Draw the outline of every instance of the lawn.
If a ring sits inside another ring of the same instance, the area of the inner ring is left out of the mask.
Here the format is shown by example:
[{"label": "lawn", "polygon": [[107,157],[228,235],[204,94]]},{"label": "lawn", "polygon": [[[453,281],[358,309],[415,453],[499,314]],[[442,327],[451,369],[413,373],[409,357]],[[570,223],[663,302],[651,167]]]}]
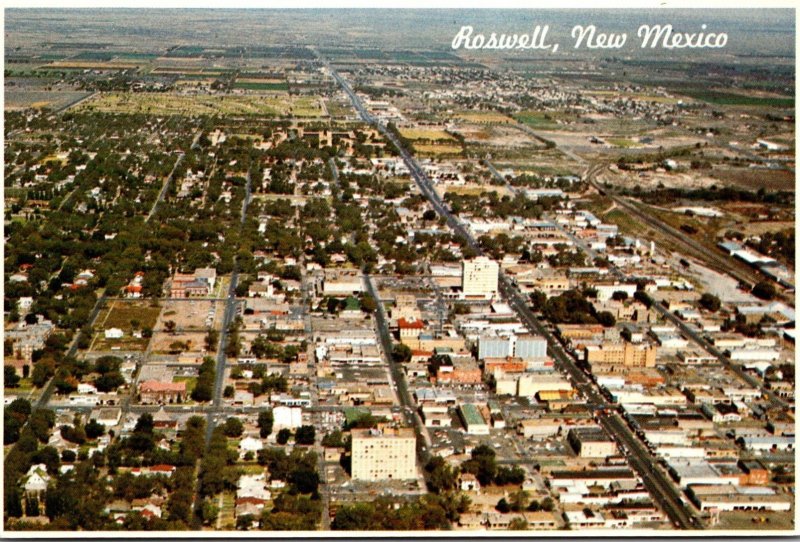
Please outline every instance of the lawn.
[{"label": "lawn", "polygon": [[197,383],[197,377],[185,377],[179,376],[173,378],[173,382],[186,382],[186,390],[187,394],[191,394],[195,387]]}]

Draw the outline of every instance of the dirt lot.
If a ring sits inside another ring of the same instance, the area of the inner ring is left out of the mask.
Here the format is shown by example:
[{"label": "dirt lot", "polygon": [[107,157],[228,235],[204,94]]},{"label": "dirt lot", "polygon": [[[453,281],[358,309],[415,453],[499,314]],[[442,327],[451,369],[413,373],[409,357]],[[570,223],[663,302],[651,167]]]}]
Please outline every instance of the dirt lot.
[{"label": "dirt lot", "polygon": [[457,132],[463,135],[468,144],[476,144],[489,146],[506,147],[543,147],[541,143],[527,133],[508,125],[486,125],[464,124],[458,126]]},{"label": "dirt lot", "polygon": [[169,354],[171,349],[170,346],[173,342],[181,342],[186,344],[188,348],[187,352],[198,353],[203,352],[205,348],[204,341],[206,333],[202,332],[178,332],[174,333],[162,332],[156,332],[152,339],[152,350],[154,354]]},{"label": "dirt lot", "polygon": [[718,181],[722,181],[733,186],[750,190],[755,190],[763,187],[768,190],[794,190],[795,186],[794,174],[790,171],[742,168],[732,168],[728,169],[715,169],[712,174],[713,178]]},{"label": "dirt lot", "polygon": [[213,327],[217,329],[221,328],[222,320],[224,312],[224,302],[220,301],[196,300],[168,300],[164,302],[164,308],[158,323],[156,329],[163,330],[167,321],[174,321],[177,330],[206,330],[206,320],[210,312],[215,306]]}]

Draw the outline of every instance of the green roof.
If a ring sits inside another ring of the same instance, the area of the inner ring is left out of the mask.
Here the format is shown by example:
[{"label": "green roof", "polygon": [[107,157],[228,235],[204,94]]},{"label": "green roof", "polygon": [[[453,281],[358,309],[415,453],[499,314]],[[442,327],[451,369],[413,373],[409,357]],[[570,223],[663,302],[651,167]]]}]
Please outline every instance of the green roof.
[{"label": "green roof", "polygon": [[460,407],[463,416],[467,425],[486,425],[486,422],[476,406],[473,404],[464,404]]}]

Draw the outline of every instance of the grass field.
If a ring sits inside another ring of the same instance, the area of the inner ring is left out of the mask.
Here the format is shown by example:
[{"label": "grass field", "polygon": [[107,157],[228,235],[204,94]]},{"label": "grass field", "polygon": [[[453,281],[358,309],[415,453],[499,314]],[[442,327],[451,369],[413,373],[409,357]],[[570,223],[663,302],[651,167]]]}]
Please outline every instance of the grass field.
[{"label": "grass field", "polygon": [[218,523],[223,529],[227,526],[233,526],[235,523],[235,493],[228,491],[221,493],[221,503]]},{"label": "grass field", "polygon": [[135,62],[123,61],[80,61],[66,60],[64,61],[57,61],[43,66],[41,68],[59,70],[63,69],[96,70],[122,70],[139,68],[140,64]]},{"label": "grass field", "polygon": [[635,147],[639,145],[638,143],[632,140],[625,138],[610,138],[606,140],[611,144],[617,147],[624,148],[630,148]]},{"label": "grass field", "polygon": [[237,80],[233,85],[233,87],[239,89],[259,91],[288,91],[288,83],[284,81],[268,82]]},{"label": "grass field", "polygon": [[422,128],[400,128],[399,131],[404,138],[411,140],[445,141],[454,141],[453,137],[445,131],[440,129]]},{"label": "grass field", "polygon": [[514,119],[496,111],[465,111],[463,112],[459,112],[454,115],[454,118],[468,122],[481,123],[513,123]]},{"label": "grass field", "polygon": [[532,128],[545,130],[556,129],[560,126],[555,121],[551,113],[534,111],[523,111],[513,116],[516,120]]},{"label": "grass field", "polygon": [[793,108],[795,102],[793,98],[787,97],[771,97],[749,96],[735,93],[707,90],[689,90],[682,93],[692,98],[709,103],[720,105],[743,106],[758,106],[788,108]]},{"label": "grass field", "polygon": [[113,92],[101,94],[79,106],[79,110],[129,114],[174,115],[189,116],[218,115],[278,116],[319,117],[323,115],[324,111],[318,98],[303,96],[292,96],[282,93],[267,96],[255,95],[185,95],[162,93],[128,93]]},{"label": "grass field", "polygon": [[138,323],[138,329],[148,328],[153,328],[161,310],[160,304],[149,301],[111,301],[101,312],[96,320],[98,328],[106,329],[113,328],[120,328],[128,334],[132,331],[133,327],[132,322]]},{"label": "grass field", "polygon": [[148,339],[138,339],[133,337],[128,333],[120,339],[106,339],[103,332],[96,334],[91,347],[91,351],[98,352],[110,351],[115,349],[125,351],[143,351],[147,348]]},{"label": "grass field", "polygon": [[460,155],[462,151],[462,147],[458,145],[442,144],[431,145],[423,144],[414,145],[415,151],[419,154],[430,156],[455,155]]}]

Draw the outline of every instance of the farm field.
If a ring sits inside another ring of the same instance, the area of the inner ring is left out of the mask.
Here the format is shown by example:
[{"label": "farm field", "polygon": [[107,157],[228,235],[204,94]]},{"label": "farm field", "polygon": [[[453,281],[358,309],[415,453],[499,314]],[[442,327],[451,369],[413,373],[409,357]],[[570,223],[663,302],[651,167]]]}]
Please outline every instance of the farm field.
[{"label": "farm field", "polygon": [[446,141],[454,141],[453,137],[445,131],[441,129],[429,128],[400,128],[399,130],[402,136],[409,140]]}]

